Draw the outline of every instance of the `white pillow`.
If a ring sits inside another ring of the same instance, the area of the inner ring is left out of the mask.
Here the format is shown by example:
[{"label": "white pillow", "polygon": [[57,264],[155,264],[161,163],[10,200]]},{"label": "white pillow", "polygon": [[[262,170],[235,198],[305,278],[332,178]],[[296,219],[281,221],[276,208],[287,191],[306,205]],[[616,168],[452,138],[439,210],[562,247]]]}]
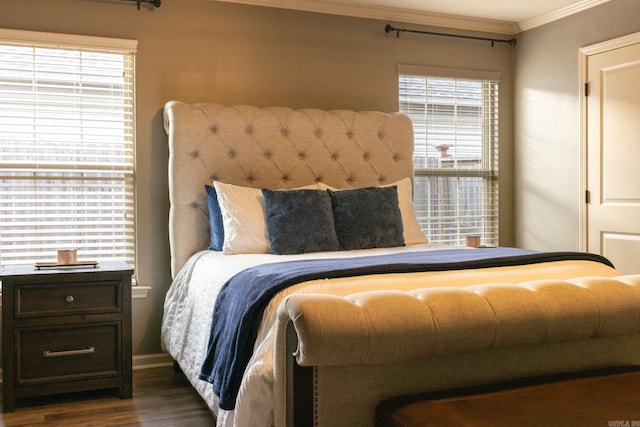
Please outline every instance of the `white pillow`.
[{"label": "white pillow", "polygon": [[[412,192],[411,181],[408,177],[393,183],[380,186],[383,187],[397,186],[399,208],[401,212],[402,221],[404,230],[403,233],[405,245],[424,243],[428,243],[428,240],[422,231],[419,223],[415,215],[412,199]],[[337,192],[341,189],[336,189],[323,183],[319,183],[318,188],[322,190],[330,189]]]},{"label": "white pillow", "polygon": [[[224,242],[222,248],[223,254],[260,253],[271,253],[270,241],[267,230],[265,204],[261,189],[234,185],[215,181],[213,184],[216,191],[222,217],[224,232]],[[302,188],[317,189],[317,185],[313,184]]]}]

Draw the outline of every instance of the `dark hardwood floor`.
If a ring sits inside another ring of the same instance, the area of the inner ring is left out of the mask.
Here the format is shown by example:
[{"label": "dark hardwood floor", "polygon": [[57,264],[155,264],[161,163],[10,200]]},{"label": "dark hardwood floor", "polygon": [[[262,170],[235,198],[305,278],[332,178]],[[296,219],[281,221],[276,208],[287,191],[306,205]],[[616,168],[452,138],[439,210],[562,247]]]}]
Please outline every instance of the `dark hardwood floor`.
[{"label": "dark hardwood floor", "polygon": [[186,379],[181,373],[175,373],[172,366],[137,370],[133,371],[133,399],[120,399],[111,391],[101,391],[85,393],[53,396],[19,401],[15,412],[1,414],[0,426],[143,426],[215,426],[215,420],[207,407]]}]

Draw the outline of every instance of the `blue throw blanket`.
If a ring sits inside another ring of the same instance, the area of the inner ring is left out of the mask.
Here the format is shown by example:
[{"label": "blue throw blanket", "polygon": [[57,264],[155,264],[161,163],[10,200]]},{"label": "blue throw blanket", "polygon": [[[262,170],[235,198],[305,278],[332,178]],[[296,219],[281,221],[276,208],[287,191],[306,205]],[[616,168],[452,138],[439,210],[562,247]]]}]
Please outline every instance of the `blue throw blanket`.
[{"label": "blue throw blanket", "polygon": [[235,275],[223,286],[215,303],[207,354],[198,377],[213,384],[213,390],[219,398],[219,408],[233,411],[243,374],[252,354],[263,311],[273,295],[286,287],[309,280],[388,273],[416,272],[484,268],[565,260],[593,260],[612,266],[608,260],[598,255],[576,252],[559,252],[545,253],[513,248],[485,248],[478,250],[461,249],[411,252],[351,258],[304,260],[266,264],[249,268]]}]

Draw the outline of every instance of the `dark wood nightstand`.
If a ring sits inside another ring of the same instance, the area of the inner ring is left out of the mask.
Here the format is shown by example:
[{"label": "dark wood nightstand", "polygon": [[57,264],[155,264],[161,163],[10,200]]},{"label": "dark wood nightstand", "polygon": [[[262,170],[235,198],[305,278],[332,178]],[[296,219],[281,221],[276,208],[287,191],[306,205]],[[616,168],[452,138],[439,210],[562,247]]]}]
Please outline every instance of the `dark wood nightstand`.
[{"label": "dark wood nightstand", "polygon": [[2,285],[2,330],[3,412],[12,412],[18,398],[100,389],[115,388],[120,398],[130,398],[132,394],[131,285],[132,268],[124,262],[102,262],[95,266],[50,268],[37,270],[33,265],[5,266],[0,274]]}]

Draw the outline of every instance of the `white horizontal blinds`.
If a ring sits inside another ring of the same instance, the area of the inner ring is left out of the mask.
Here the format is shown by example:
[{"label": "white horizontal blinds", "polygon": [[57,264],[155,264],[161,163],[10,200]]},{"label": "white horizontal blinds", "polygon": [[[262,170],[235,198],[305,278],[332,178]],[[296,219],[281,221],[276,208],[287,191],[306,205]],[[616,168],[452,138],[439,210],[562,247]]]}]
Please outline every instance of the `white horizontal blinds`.
[{"label": "white horizontal blinds", "polygon": [[480,234],[482,244],[498,245],[498,81],[473,78],[457,78],[451,70],[431,76],[426,73],[403,74],[404,69],[400,68],[399,83],[400,111],[409,115],[413,122],[415,143],[414,160],[414,204],[417,217],[430,242],[449,244],[465,244],[467,235]]},{"label": "white horizontal blinds", "polygon": [[0,264],[9,264],[56,260],[57,248],[77,248],[79,260],[121,259],[135,266],[135,214],[134,191],[135,139],[134,124],[134,70],[135,48],[83,47],[81,42],[77,45],[58,46],[34,41],[33,33],[28,33],[29,43],[13,39],[3,41],[0,32]]}]

